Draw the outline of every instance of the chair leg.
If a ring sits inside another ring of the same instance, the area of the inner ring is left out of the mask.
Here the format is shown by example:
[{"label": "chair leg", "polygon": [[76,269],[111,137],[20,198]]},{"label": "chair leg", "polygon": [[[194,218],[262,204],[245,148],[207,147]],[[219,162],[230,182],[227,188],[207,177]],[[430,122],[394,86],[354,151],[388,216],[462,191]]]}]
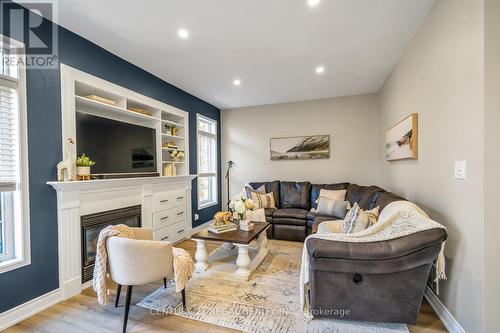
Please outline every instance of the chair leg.
[{"label": "chair leg", "polygon": [[116,296],[115,301],[115,307],[118,307],[120,295],[121,293],[121,287],[123,287],[119,284],[117,284]]},{"label": "chair leg", "polygon": [[167,280],[165,277],[163,280],[164,287],[166,290],[167,286]]},{"label": "chair leg", "polygon": [[123,322],[123,333],[126,333],[127,324],[131,300],[132,290],[132,286],[127,286],[126,302],[125,306],[125,310]]},{"label": "chair leg", "polygon": [[184,311],[187,311],[186,303],[185,288],[181,290],[182,300],[183,307]]}]

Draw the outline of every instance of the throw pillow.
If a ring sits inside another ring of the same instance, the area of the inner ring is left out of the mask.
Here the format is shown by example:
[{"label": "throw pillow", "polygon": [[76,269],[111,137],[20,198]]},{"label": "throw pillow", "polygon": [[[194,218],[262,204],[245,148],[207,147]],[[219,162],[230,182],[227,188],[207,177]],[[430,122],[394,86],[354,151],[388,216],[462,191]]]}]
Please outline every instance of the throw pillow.
[{"label": "throw pillow", "polygon": [[345,199],[347,191],[345,190],[329,190],[321,189],[318,198],[316,201],[317,204],[319,202],[319,198],[323,197],[337,201],[345,201]]},{"label": "throw pillow", "polygon": [[376,223],[379,213],[379,207],[376,207],[371,210],[364,211],[360,207],[356,202],[353,207],[348,211],[343,221],[341,231],[346,234],[355,233],[363,230],[367,228]]},{"label": "throw pillow", "polygon": [[330,216],[340,219],[343,219],[346,215],[349,206],[349,202],[345,201],[339,201],[324,197],[320,197],[318,201],[318,205],[316,209],[316,213],[318,214]]},{"label": "throw pillow", "polygon": [[256,191],[255,190],[247,189],[247,193],[249,194],[248,198],[252,200],[255,204],[255,209],[266,208],[276,208],[273,192],[263,194]]},{"label": "throw pillow", "polygon": [[251,198],[250,196],[251,191],[253,191],[262,194],[266,194],[265,186],[263,185],[256,189],[254,189],[250,186],[249,185],[245,185],[245,190],[247,198]]}]

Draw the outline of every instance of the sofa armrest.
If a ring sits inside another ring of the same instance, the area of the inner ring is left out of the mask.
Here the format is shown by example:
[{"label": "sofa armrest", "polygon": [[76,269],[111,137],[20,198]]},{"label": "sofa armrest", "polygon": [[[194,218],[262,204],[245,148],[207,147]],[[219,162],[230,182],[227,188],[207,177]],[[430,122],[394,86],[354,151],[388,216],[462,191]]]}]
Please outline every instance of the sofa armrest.
[{"label": "sofa armrest", "polygon": [[344,242],[313,238],[307,239],[306,244],[309,257],[313,258],[334,259],[363,260],[374,260],[398,258],[439,244],[447,238],[447,234],[445,229],[438,228],[422,231],[398,238],[385,241],[367,242]]}]

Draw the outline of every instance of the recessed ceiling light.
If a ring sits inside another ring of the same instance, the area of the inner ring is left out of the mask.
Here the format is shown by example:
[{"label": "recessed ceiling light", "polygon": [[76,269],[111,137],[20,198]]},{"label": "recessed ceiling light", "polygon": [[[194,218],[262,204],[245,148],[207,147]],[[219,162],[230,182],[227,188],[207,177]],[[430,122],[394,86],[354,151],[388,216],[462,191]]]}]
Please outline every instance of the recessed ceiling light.
[{"label": "recessed ceiling light", "polygon": [[178,32],[178,36],[183,39],[187,39],[189,37],[189,33],[188,30],[184,29],[179,29]]},{"label": "recessed ceiling light", "polygon": [[308,4],[310,7],[314,7],[318,5],[320,2],[320,0],[308,0]]},{"label": "recessed ceiling light", "polygon": [[321,74],[324,73],[325,69],[323,66],[317,66],[315,70],[317,74]]},{"label": "recessed ceiling light", "polygon": [[233,84],[236,86],[240,86],[241,84],[241,80],[237,79],[235,79],[234,81],[233,79]]}]

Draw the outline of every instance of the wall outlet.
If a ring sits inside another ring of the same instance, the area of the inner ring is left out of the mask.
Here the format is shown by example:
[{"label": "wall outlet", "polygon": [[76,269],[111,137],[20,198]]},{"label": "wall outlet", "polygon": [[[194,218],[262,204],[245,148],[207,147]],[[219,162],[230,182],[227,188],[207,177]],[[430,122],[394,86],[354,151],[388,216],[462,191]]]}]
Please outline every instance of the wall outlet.
[{"label": "wall outlet", "polygon": [[199,219],[199,215],[198,214],[194,214],[194,219],[195,221]]},{"label": "wall outlet", "polygon": [[455,161],[455,166],[454,177],[458,179],[465,179],[466,177],[466,162],[462,160],[463,161]]}]

